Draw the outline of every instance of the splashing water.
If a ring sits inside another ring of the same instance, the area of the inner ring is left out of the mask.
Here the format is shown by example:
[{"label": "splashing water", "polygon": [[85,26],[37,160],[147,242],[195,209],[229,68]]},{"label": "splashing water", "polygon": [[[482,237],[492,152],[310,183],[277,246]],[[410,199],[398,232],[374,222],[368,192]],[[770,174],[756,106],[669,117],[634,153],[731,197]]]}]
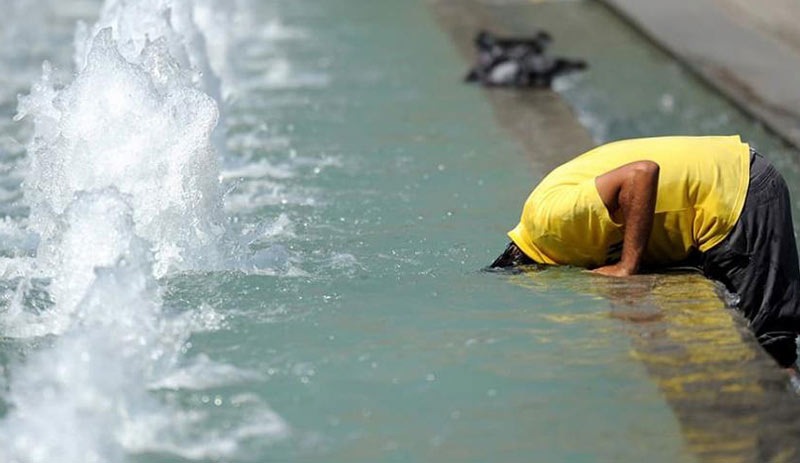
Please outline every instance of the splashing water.
[{"label": "splashing water", "polygon": [[[0,424],[0,462],[117,462],[132,452],[165,452],[191,459],[232,457],[241,439],[283,438],[289,430],[281,418],[257,400],[252,401],[250,419],[224,430],[198,431],[205,415],[164,404],[150,393],[153,389],[176,388],[198,389],[252,379],[258,376],[202,357],[191,363],[182,358],[190,335],[199,328],[190,314],[168,315],[163,306],[157,279],[176,271],[218,269],[225,260],[218,163],[213,140],[218,118],[219,83],[209,66],[202,35],[192,20],[193,1],[108,0],[96,25],[77,27],[75,59],[79,72],[73,81],[61,89],[48,65],[28,96],[20,98],[17,119],[32,119],[35,133],[27,146],[30,166],[23,187],[29,208],[28,231],[39,237],[34,268],[22,277],[17,293],[3,314],[2,325],[5,336],[25,338],[51,335],[12,372],[7,398],[13,407]],[[41,311],[26,307],[25,294],[35,282],[44,281],[52,304]],[[192,380],[210,375],[216,379],[203,383]]]},{"label": "splashing water", "polygon": [[[184,317],[166,317],[162,309],[158,287],[149,266],[147,243],[134,235],[131,209],[123,197],[113,189],[79,196],[68,212],[64,240],[69,241],[98,221],[106,221],[105,230],[112,238],[103,252],[111,264],[95,267],[96,278],[77,307],[72,328],[53,343],[52,348],[35,353],[12,381],[9,397],[19,412],[10,414],[0,427],[2,461],[17,462],[92,462],[120,461],[128,451],[166,451],[190,458],[226,455],[235,451],[237,437],[275,438],[286,434],[286,424],[268,409],[258,409],[258,429],[247,423],[225,435],[187,438],[188,428],[202,420],[203,416],[164,407],[148,394],[149,389],[180,386],[202,388],[193,378],[217,375],[217,385],[237,379],[246,380],[253,374],[210,362],[203,356],[198,363],[181,370],[181,351],[191,333],[191,320]],[[63,438],[63,429],[71,429],[69,438]]]},{"label": "splashing water", "polygon": [[[3,423],[3,436],[9,436],[1,447],[10,454],[3,457],[3,461],[117,461],[122,451],[112,438],[129,419],[123,416],[132,408],[126,402],[146,403],[148,398],[142,397],[141,380],[152,366],[142,361],[165,343],[157,342],[160,307],[153,279],[148,274],[145,244],[133,234],[131,209],[117,192],[109,190],[83,195],[78,198],[67,213],[64,241],[68,242],[98,221],[105,221],[104,231],[112,235],[99,253],[110,265],[97,269],[95,280],[88,289],[74,317],[75,326],[52,346],[33,355],[12,380],[9,398],[16,408]],[[74,433],[71,439],[53,439],[53,425],[56,421],[64,429],[92,431]],[[70,285],[62,283],[65,291]]]},{"label": "splashing water", "polygon": [[128,62],[138,62],[144,50],[151,41],[162,40],[168,49],[169,55],[180,69],[191,72],[191,79],[193,84],[216,100],[220,100],[220,83],[210,66],[206,51],[205,39],[195,24],[194,17],[195,2],[175,0],[109,0],[104,3],[99,19],[90,30],[84,22],[79,22],[75,36],[75,53],[74,60],[77,69],[81,69],[88,63],[93,39],[107,28],[113,39],[118,42],[117,49]]},{"label": "splashing water", "polygon": [[177,64],[170,61],[165,43],[160,40],[147,45],[140,55],[142,66],[126,61],[117,50],[109,29],[104,29],[94,40],[87,65],[72,84],[57,93],[52,87],[46,74],[30,96],[21,99],[18,117],[33,116],[37,132],[28,150],[31,157],[31,171],[26,183],[25,193],[31,206],[31,228],[44,239],[39,253],[47,268],[57,250],[50,245],[55,231],[55,217],[63,213],[76,192],[94,190],[114,186],[132,198],[134,219],[137,234],[151,241],[155,247],[157,276],[171,269],[209,268],[215,265],[219,252],[216,248],[220,235],[219,216],[218,169],[214,152],[209,140],[217,118],[216,104],[208,96],[189,85]]}]

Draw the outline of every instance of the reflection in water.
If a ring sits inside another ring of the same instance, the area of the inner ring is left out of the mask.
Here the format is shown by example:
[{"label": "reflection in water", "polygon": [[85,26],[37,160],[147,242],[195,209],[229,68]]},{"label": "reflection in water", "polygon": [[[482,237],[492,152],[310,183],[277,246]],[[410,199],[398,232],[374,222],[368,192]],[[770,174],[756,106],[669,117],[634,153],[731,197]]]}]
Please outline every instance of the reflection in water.
[{"label": "reflection in water", "polygon": [[[608,301],[611,307],[605,316],[622,320],[631,340],[631,356],[642,362],[659,387],[679,420],[688,448],[703,461],[724,463],[797,461],[800,432],[800,401],[790,392],[787,377],[758,345],[743,319],[735,311],[726,309],[719,295],[720,288],[700,275],[693,273],[651,274],[622,279],[602,277],[589,274],[577,276],[575,270],[553,269],[516,275],[511,279],[518,284],[539,289],[558,286],[580,293],[588,293]],[[550,316],[552,321],[575,325],[586,323],[586,316]]]}]

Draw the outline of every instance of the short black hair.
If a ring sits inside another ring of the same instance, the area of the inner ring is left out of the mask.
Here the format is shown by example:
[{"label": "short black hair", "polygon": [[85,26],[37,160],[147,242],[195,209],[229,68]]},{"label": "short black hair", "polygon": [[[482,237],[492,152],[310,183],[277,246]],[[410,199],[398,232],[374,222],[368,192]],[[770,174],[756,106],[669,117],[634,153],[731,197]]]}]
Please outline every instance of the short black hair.
[{"label": "short black hair", "polygon": [[510,242],[502,254],[494,260],[490,266],[490,268],[500,268],[513,267],[521,265],[529,265],[537,263],[525,254],[515,243]]}]

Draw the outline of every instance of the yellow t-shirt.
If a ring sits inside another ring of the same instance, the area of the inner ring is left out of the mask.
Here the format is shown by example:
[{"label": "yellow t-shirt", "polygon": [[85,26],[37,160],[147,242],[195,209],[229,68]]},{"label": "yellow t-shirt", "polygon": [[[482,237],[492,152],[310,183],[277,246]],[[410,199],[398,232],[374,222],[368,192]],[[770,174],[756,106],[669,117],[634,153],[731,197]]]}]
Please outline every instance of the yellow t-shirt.
[{"label": "yellow t-shirt", "polygon": [[656,162],[660,167],[654,223],[643,259],[645,264],[669,264],[685,260],[692,250],[706,251],[724,239],[734,226],[742,210],[749,182],[749,146],[741,141],[740,136],[710,137],[666,137],[625,140],[600,146],[556,168],[535,188],[525,203],[519,225],[507,235],[529,256],[538,263],[574,265],[591,268],[619,261],[623,237],[622,226],[611,218],[596,189],[595,178],[609,171],[635,161],[648,160]]}]

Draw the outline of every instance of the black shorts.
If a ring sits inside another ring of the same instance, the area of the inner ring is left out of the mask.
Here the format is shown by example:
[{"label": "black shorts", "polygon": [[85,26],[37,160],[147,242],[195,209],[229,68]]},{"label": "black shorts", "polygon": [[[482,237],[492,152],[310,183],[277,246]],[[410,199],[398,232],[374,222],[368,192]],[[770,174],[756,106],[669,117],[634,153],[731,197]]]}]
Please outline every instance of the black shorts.
[{"label": "black shorts", "polygon": [[707,277],[722,282],[728,290],[738,296],[737,307],[747,319],[760,344],[784,367],[792,366],[797,359],[796,337],[800,327],[800,269],[791,213],[791,203],[786,182],[774,166],[760,155],[751,150],[750,181],[743,210],[739,219],[730,233],[723,241],[702,256],[702,269]]}]

